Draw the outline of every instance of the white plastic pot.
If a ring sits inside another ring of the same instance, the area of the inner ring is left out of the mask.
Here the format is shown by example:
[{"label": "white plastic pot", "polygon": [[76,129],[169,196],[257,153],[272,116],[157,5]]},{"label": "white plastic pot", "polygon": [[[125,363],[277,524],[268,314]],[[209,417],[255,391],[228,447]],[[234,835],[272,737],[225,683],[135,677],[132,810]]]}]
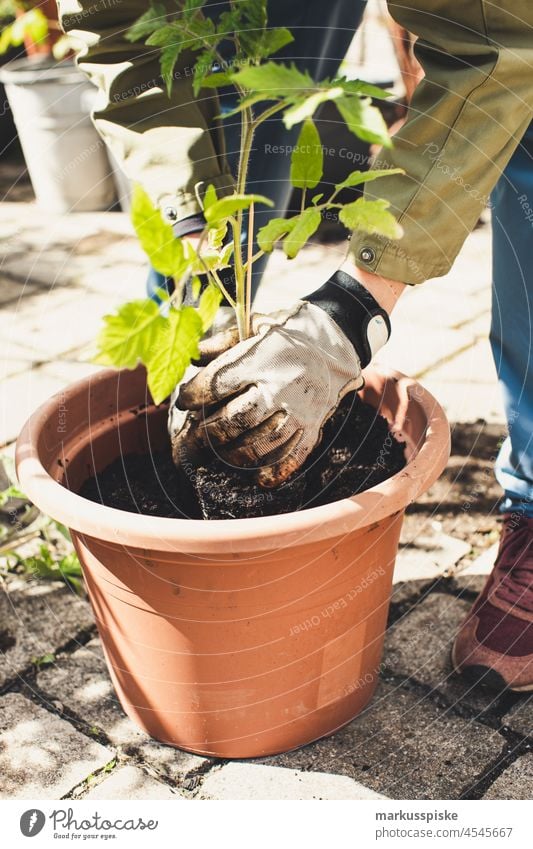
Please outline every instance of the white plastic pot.
[{"label": "white plastic pot", "polygon": [[16,60],[5,65],[0,71],[0,80],[4,83],[31,180],[39,205],[47,210],[59,213],[74,211],[95,211],[108,209],[117,201],[112,171],[104,144],[91,121],[90,114],[96,91],[81,71],[69,60],[59,63],[48,57],[35,56]]}]

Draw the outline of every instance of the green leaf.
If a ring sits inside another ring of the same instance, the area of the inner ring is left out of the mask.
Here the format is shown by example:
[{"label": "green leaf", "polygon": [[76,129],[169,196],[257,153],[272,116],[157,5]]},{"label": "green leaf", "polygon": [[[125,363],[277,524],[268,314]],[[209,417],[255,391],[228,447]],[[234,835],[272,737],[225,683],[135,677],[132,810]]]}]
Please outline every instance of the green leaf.
[{"label": "green leaf", "polygon": [[346,227],[353,230],[361,230],[369,234],[378,234],[393,239],[399,239],[403,234],[403,230],[392,214],[388,210],[390,205],[389,201],[383,199],[373,200],[368,200],[360,198],[354,202],[343,206],[339,212],[339,218]]},{"label": "green leaf", "polygon": [[147,38],[145,43],[150,46],[164,47],[177,45],[185,45],[183,30],[174,21],[157,29]]},{"label": "green leaf", "polygon": [[267,24],[267,0],[247,0],[243,4],[243,11],[244,19],[251,28],[264,29]]},{"label": "green leaf", "polygon": [[214,203],[204,210],[204,214],[207,222],[211,225],[218,225],[238,211],[246,209],[253,203],[262,203],[272,208],[273,202],[264,196],[253,194],[245,195],[233,194],[222,198]]},{"label": "green leaf", "polygon": [[152,203],[148,195],[140,185],[136,184],[133,189],[131,209],[131,216],[133,224],[142,247],[149,258],[153,267],[163,275],[171,277],[180,277],[184,271],[187,264],[182,241],[175,236],[171,225],[163,219],[161,213]]},{"label": "green leaf", "polygon": [[185,0],[183,7],[183,11],[184,15],[188,15],[190,13],[195,12],[202,8],[207,0]]},{"label": "green leaf", "polygon": [[280,27],[264,31],[258,40],[255,45],[255,49],[256,55],[260,58],[266,58],[282,49],[286,45],[294,41],[294,37],[288,29]]},{"label": "green leaf", "polygon": [[340,85],[347,94],[357,94],[376,99],[386,99],[393,96],[393,92],[388,92],[379,87],[360,80],[348,80],[345,78],[340,78],[332,80],[332,85]]},{"label": "green leaf", "polygon": [[202,321],[203,329],[203,333],[206,333],[213,323],[219,308],[222,299],[222,295],[219,289],[214,284],[209,284],[205,290],[201,293],[198,309],[198,313]]},{"label": "green leaf", "polygon": [[182,377],[193,359],[199,356],[198,344],[203,332],[202,318],[194,308],[189,306],[184,306],[179,309],[171,309],[166,320],[164,332],[158,334],[147,367],[149,389],[156,404],[161,403],[173,390]]},{"label": "green leaf", "polygon": [[249,65],[230,75],[232,82],[244,88],[249,89],[257,93],[265,93],[270,98],[279,98],[296,96],[300,92],[314,88],[315,84],[309,74],[299,71],[294,65],[288,66],[280,63],[268,62],[259,66]]},{"label": "green leaf", "polygon": [[176,63],[182,50],[181,44],[175,44],[161,49],[160,62],[161,73],[166,86],[167,95],[170,97],[174,80],[173,76]]},{"label": "green leaf", "polygon": [[321,222],[321,214],[319,210],[311,206],[298,216],[289,220],[294,222],[289,233],[284,240],[283,245],[283,250],[288,258],[294,258],[312,235],[316,232]]},{"label": "green leaf", "polygon": [[32,657],[32,663],[37,666],[44,666],[49,665],[54,663],[56,659],[54,653],[46,653],[40,656],[36,656]]},{"label": "green leaf", "polygon": [[215,187],[213,184],[209,184],[206,189],[204,194],[203,201],[203,207],[205,211],[207,209],[215,203],[217,199],[217,195]]},{"label": "green leaf", "polygon": [[266,252],[271,252],[276,241],[290,232],[295,223],[296,219],[275,218],[270,220],[267,224],[260,229],[257,234],[257,241],[260,249]]},{"label": "green leaf", "polygon": [[166,10],[163,4],[159,3],[155,3],[150,6],[146,12],[142,14],[128,30],[125,34],[126,41],[135,42],[150,35],[163,24],[166,18]]},{"label": "green leaf", "polygon": [[290,180],[293,186],[302,190],[316,187],[323,175],[323,152],[320,137],[317,129],[312,119],[307,119],[302,126],[298,139],[291,156]]},{"label": "green leaf", "polygon": [[397,174],[404,174],[403,169],[395,168],[389,169],[364,171],[356,170],[352,172],[340,183],[335,186],[336,191],[345,188],[354,187],[361,184],[372,181],[379,178]]},{"label": "green leaf", "polygon": [[[233,83],[229,73],[218,71],[208,75],[202,79],[202,88],[215,88],[229,86]],[[224,113],[224,117],[226,118],[228,113]]]},{"label": "green leaf", "polygon": [[21,45],[26,37],[38,44],[45,43],[49,33],[49,27],[47,18],[39,8],[35,8],[29,10],[16,19],[11,26],[11,45],[16,46]]},{"label": "green leaf", "polygon": [[157,304],[150,299],[145,299],[128,302],[121,306],[116,313],[105,316],[103,320],[104,324],[97,338],[98,351],[95,359],[97,363],[119,367],[134,368],[140,361],[147,364],[153,345],[164,330],[166,319],[161,315]]},{"label": "green leaf", "polygon": [[212,75],[212,70],[216,57],[216,50],[214,46],[205,50],[199,54],[194,67],[193,88],[194,95],[197,97],[203,85],[205,79]]},{"label": "green leaf", "polygon": [[294,104],[283,112],[283,122],[286,128],[290,129],[297,124],[308,118],[312,117],[319,105],[327,101],[334,100],[343,96],[343,90],[339,87],[329,87],[315,92],[307,96],[296,99]]},{"label": "green leaf", "polygon": [[362,140],[372,143],[378,143],[386,147],[392,147],[392,142],[386,124],[379,110],[372,105],[369,98],[346,97],[336,99],[336,105],[349,130]]}]

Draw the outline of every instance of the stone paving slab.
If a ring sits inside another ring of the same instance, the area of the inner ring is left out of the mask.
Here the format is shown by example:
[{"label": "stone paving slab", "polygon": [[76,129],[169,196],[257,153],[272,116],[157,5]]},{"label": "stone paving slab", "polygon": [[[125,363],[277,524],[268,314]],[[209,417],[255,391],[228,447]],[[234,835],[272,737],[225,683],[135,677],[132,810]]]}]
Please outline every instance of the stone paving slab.
[{"label": "stone paving slab", "polygon": [[387,798],[373,791],[348,777],[329,773],[307,772],[280,767],[246,763],[233,762],[210,772],[202,783],[200,797],[204,799],[233,800],[354,800],[370,799],[377,800]]},{"label": "stone paving slab", "polygon": [[483,797],[485,799],[501,800],[510,799],[527,800],[531,802],[533,795],[533,754],[527,754],[513,762],[510,767],[503,772],[489,788]]},{"label": "stone paving slab", "polygon": [[93,772],[102,768],[113,759],[113,751],[79,733],[67,722],[31,702],[19,694],[8,694],[0,698],[0,798],[43,799],[60,799]]},{"label": "stone paving slab", "polygon": [[513,730],[527,737],[533,738],[533,695],[524,694],[504,717],[505,723]]},{"label": "stone paving slab", "polygon": [[391,798],[402,799],[455,799],[476,780],[487,766],[500,756],[505,741],[498,733],[476,722],[445,714],[427,699],[388,684],[382,683],[370,705],[358,718],[330,738],[319,741],[297,751],[267,759],[263,763],[294,769],[348,776]]},{"label": "stone paving slab", "polygon": [[0,383],[0,445],[4,445],[16,439],[22,427],[31,414],[43,403],[56,393],[64,388],[65,382],[62,378],[47,373],[41,368],[26,370],[7,378]]},{"label": "stone paving slab", "polygon": [[84,795],[84,799],[95,800],[164,800],[171,799],[177,801],[185,799],[168,786],[146,774],[143,770],[133,766],[118,767],[101,783],[91,789]]},{"label": "stone paving slab", "polygon": [[470,685],[454,672],[450,655],[452,643],[455,635],[471,606],[471,602],[441,593],[432,593],[386,632],[383,664],[386,674],[388,670],[396,677],[413,679],[443,695],[449,705],[456,706],[467,706],[478,713],[494,707],[498,699],[498,694]]},{"label": "stone paving slab", "polygon": [[2,662],[0,666],[0,687],[8,680],[18,675],[36,659],[46,654],[53,654],[57,648],[73,639],[81,631],[92,626],[94,621],[87,601],[78,597],[70,590],[58,582],[45,582],[30,581],[19,583],[19,588],[7,593],[5,583],[0,592],[0,648],[2,652]]},{"label": "stone paving slab", "polygon": [[55,663],[40,669],[36,677],[37,686],[44,696],[54,702],[59,701],[65,708],[72,712],[85,724],[88,733],[96,729],[103,732],[111,743],[125,753],[142,760],[178,785],[190,771],[206,766],[208,759],[157,743],[135,726],[122,709],[109,678],[99,639],[94,639],[71,654],[58,656]]},{"label": "stone paving slab", "polygon": [[466,554],[470,551],[470,545],[464,541],[453,537],[427,524],[423,531],[412,539],[408,539],[401,543],[398,551],[394,573],[394,583],[413,580],[427,579],[443,575],[449,570]]},{"label": "stone paving slab", "polygon": [[499,541],[488,548],[466,568],[459,573],[461,577],[472,575],[481,575],[485,576],[489,575],[492,571],[499,548]]}]

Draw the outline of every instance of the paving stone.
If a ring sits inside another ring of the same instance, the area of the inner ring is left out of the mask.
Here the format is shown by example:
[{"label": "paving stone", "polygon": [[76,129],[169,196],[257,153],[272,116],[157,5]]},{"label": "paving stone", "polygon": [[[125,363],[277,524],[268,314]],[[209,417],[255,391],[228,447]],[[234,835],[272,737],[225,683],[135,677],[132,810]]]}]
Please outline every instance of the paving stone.
[{"label": "paving stone", "polygon": [[119,300],[111,291],[107,295],[84,293],[81,289],[77,296],[71,288],[65,290],[51,290],[38,297],[33,298],[32,306],[18,311],[6,324],[5,313],[0,315],[0,334],[2,338],[20,340],[32,350],[35,356],[43,359],[52,360],[94,339],[100,326],[103,315],[111,311]]},{"label": "paving stone", "polygon": [[422,382],[424,386],[438,401],[445,411],[450,422],[474,422],[480,419],[492,424],[505,424],[506,418],[500,391],[497,383],[492,386],[465,381],[461,382],[448,382],[435,379],[431,370],[423,378]]},{"label": "paving stone", "polygon": [[513,730],[525,736],[533,738],[533,695],[523,694],[509,712],[504,716],[504,722]]},{"label": "paving stone", "polygon": [[512,763],[510,767],[503,772],[490,787],[483,797],[485,799],[527,800],[530,801],[533,797],[533,754],[527,754]]},{"label": "paving stone", "polygon": [[266,765],[234,762],[209,772],[202,785],[200,798],[222,800],[353,800],[386,798],[348,777],[329,773],[310,772]]},{"label": "paving stone", "polygon": [[394,573],[394,582],[425,579],[441,576],[449,570],[465,555],[470,551],[470,545],[466,542],[444,533],[437,527],[432,527],[432,523],[425,523],[421,532],[401,543],[398,551]]},{"label": "paving stone", "polygon": [[263,763],[289,768],[348,776],[370,788],[391,798],[400,799],[454,799],[467,786],[474,782],[486,767],[498,757],[503,747],[503,738],[496,732],[474,721],[469,721],[444,712],[428,700],[388,684],[381,684],[368,708],[355,720],[332,736],[292,752],[267,759]]},{"label": "paving stone", "polygon": [[4,684],[6,680],[18,675],[31,663],[33,658],[39,658],[46,654],[54,654],[57,648],[75,638],[80,631],[93,625],[94,620],[87,601],[79,597],[72,591],[59,582],[37,581],[20,581],[15,589],[10,589],[10,583],[4,583],[0,596],[0,648],[3,653],[0,669],[0,685]]},{"label": "paving stone", "polygon": [[389,628],[386,634],[383,664],[386,669],[396,676],[411,678],[440,692],[451,705],[466,705],[478,712],[494,706],[499,696],[490,691],[475,687],[463,681],[453,670],[450,655],[453,639],[458,629],[470,608],[471,603],[443,593],[433,593]]},{"label": "paving stone", "polygon": [[[392,368],[414,377],[426,377],[430,370],[443,361],[473,344],[475,340],[474,336],[466,329],[451,329],[444,326],[436,328],[418,322],[405,320],[401,322],[395,320],[394,331],[386,345],[381,349],[376,357],[376,363]],[[426,387],[426,380],[421,381]]]},{"label": "paving stone", "polygon": [[457,575],[462,577],[472,575],[480,575],[485,576],[489,575],[492,571],[499,548],[499,542],[495,543],[484,551],[465,569],[460,571]]},{"label": "paving stone", "polygon": [[492,387],[496,387],[498,380],[490,345],[488,339],[481,339],[467,350],[451,358],[444,364],[432,371],[432,379],[437,381],[450,382],[462,384],[488,384]]},{"label": "paving stone", "polygon": [[94,639],[70,655],[60,655],[54,664],[40,669],[37,676],[37,686],[51,700],[60,702],[86,724],[88,731],[97,729],[103,731],[113,745],[121,748],[124,753],[140,758],[160,773],[177,783],[190,771],[206,764],[208,759],[158,743],[135,726],[122,710],[109,678],[99,639]]},{"label": "paving stone", "polygon": [[21,372],[5,379],[0,384],[0,445],[7,443],[17,438],[22,427],[33,411],[56,392],[60,391],[65,384],[63,380],[43,373],[40,369],[34,369]]},{"label": "paving stone", "polygon": [[142,769],[132,766],[125,766],[114,770],[109,777],[89,791],[83,799],[98,800],[162,800],[171,799],[176,801],[185,798],[174,791],[168,786],[146,774]]},{"label": "paving stone", "polygon": [[0,699],[0,794],[2,798],[41,799],[59,799],[93,772],[104,767],[113,757],[113,751],[78,732],[67,722],[31,702],[19,694],[8,694]]},{"label": "paving stone", "polygon": [[13,280],[3,274],[0,274],[0,308],[16,309],[30,301],[32,295],[36,294],[39,290],[37,287],[30,283],[25,283],[17,280]]}]

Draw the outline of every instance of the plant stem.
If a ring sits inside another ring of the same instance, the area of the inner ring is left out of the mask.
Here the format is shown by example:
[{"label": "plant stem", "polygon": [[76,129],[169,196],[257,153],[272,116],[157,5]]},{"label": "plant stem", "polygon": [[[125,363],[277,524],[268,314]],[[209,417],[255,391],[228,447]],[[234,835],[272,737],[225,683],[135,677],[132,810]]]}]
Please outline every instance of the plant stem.
[{"label": "plant stem", "polygon": [[[239,210],[232,226],[234,241],[234,264],[236,284],[236,316],[240,341],[248,338],[250,332],[251,298],[251,286],[248,290],[246,283],[246,276],[251,273],[253,258],[249,257],[245,268],[242,258],[242,237],[243,211]],[[241,146],[237,178],[237,194],[244,194],[246,190],[246,179],[255,132],[260,125],[270,117],[285,108],[286,102],[282,101],[274,104],[254,119],[250,106],[242,110],[241,117]],[[248,245],[253,244],[253,213],[250,209],[248,236]],[[239,93],[241,97],[245,96],[245,92],[240,89]]]},{"label": "plant stem", "polygon": [[252,334],[251,321],[252,277],[253,255],[253,243],[254,221],[254,204],[252,203],[249,210],[248,229],[248,248],[246,268],[246,291],[245,295],[246,313],[246,328],[248,336]]}]

